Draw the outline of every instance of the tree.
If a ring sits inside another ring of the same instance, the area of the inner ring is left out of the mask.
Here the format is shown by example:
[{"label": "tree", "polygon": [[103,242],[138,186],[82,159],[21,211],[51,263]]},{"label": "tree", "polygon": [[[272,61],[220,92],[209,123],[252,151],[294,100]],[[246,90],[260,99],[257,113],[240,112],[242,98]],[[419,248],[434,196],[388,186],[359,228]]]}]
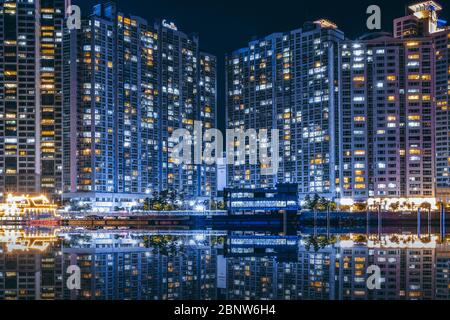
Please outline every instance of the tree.
[{"label": "tree", "polygon": [[336,202],[334,201],[330,201],[329,205],[330,209],[330,211],[336,211],[338,208],[338,206]]},{"label": "tree", "polygon": [[426,202],[424,203],[422,203],[420,207],[421,209],[430,210],[431,210],[432,206],[430,203]]},{"label": "tree", "polygon": [[311,209],[311,198],[309,194],[305,197],[304,202],[304,207],[307,209]]},{"label": "tree", "polygon": [[92,205],[88,203],[82,204],[75,200],[71,200],[70,203],[69,207],[69,211],[75,212],[90,211],[92,210]]},{"label": "tree", "polygon": [[305,242],[305,247],[309,253],[310,249],[311,251],[311,247],[313,247],[314,251],[314,252],[318,252],[320,249],[319,243],[318,242],[318,238],[315,236],[310,236],[306,238]]},{"label": "tree", "polygon": [[166,190],[159,192],[154,192],[151,198],[147,198],[144,202],[144,210],[149,211],[171,211],[180,209],[176,202],[178,198],[176,190]]},{"label": "tree", "polygon": [[355,240],[356,243],[367,243],[368,240],[366,236],[362,235],[358,235]]},{"label": "tree", "polygon": [[331,202],[327,199],[322,197],[322,198],[319,199],[317,206],[317,210],[322,211],[326,211],[328,208]]},{"label": "tree", "polygon": [[397,203],[393,203],[389,206],[391,210],[395,212],[396,210],[397,212],[400,207],[400,202],[395,202]]},{"label": "tree", "polygon": [[313,199],[311,199],[310,195],[307,195],[304,200],[304,204],[305,202],[304,208],[308,209],[309,210],[318,210],[320,206],[321,199],[319,195],[317,194],[315,194]]},{"label": "tree", "polygon": [[211,205],[211,210],[225,210],[225,203],[221,201],[218,201],[212,200]]},{"label": "tree", "polygon": [[320,197],[318,194],[315,194],[311,204],[312,207],[310,208],[314,210],[318,209],[318,207],[320,203],[321,198]]},{"label": "tree", "polygon": [[354,204],[354,206],[355,210],[360,212],[365,211],[366,211],[368,207],[368,203],[366,202],[362,202],[364,203],[358,203]]},{"label": "tree", "polygon": [[401,204],[401,208],[403,209],[407,208],[407,201],[405,201]]},{"label": "tree", "polygon": [[347,205],[342,205],[338,208],[342,211],[345,212],[347,212],[351,210],[351,206]]},{"label": "tree", "polygon": [[391,243],[392,242],[398,244],[400,244],[400,238],[398,236],[394,235],[390,238]]}]

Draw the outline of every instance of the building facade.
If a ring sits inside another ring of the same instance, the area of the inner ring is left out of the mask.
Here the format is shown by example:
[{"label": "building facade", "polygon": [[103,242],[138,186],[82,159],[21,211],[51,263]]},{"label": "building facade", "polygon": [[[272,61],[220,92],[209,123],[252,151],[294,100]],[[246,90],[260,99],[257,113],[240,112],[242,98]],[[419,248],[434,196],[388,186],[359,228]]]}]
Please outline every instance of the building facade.
[{"label": "building facade", "polygon": [[435,116],[433,100],[434,84],[432,80],[432,72],[434,61],[432,40],[428,38],[416,38],[412,40],[400,40],[388,37],[382,37],[361,43],[353,42],[342,45],[341,112],[342,139],[341,144],[341,187],[343,198],[358,200],[373,198],[382,201],[386,198],[397,199],[407,199],[418,202],[425,198],[434,203],[435,195],[434,120]]},{"label": "building facade", "polygon": [[250,43],[248,47],[234,52],[227,59],[227,127],[234,130],[265,129],[279,129],[280,168],[277,175],[261,176],[262,164],[250,165],[251,148],[247,148],[246,161],[242,164],[238,158],[228,171],[228,187],[272,187],[277,183],[298,183],[301,198],[314,193],[333,199],[340,199],[341,204],[364,202],[388,206],[393,203],[430,204],[435,205],[438,200],[448,200],[449,175],[448,94],[448,49],[449,29],[438,16],[441,6],[431,0],[409,6],[410,15],[394,20],[394,34],[372,33],[355,40],[346,39],[337,26],[326,20],[320,20],[301,29],[273,35]]},{"label": "building facade", "polygon": [[344,40],[344,34],[332,23],[326,20],[319,20],[300,29],[285,33],[274,34],[262,39],[251,42],[248,47],[234,52],[226,58],[226,84],[227,128],[233,130],[264,129],[278,129],[280,145],[280,167],[277,175],[262,175],[260,164],[250,164],[251,152],[247,149],[244,163],[237,161],[228,168],[228,187],[267,188],[279,183],[298,183],[301,197],[314,192],[335,197],[337,190],[337,151],[339,133],[336,120],[338,109],[338,77],[337,56],[340,41]]},{"label": "building facade", "polygon": [[[160,52],[158,57],[159,69],[159,83],[160,93],[159,97],[160,109],[160,137],[161,141],[159,159],[160,167],[159,172],[160,190],[175,189],[181,191],[185,198],[198,197],[216,197],[216,170],[215,166],[198,165],[193,163],[187,163],[177,164],[170,154],[178,142],[170,138],[176,129],[187,129],[192,135],[199,129],[203,134],[206,130],[216,128],[217,88],[217,61],[215,56],[200,51],[198,36],[189,36],[179,30],[174,23],[169,23],[165,20],[154,25],[159,39],[158,45]],[[202,128],[195,128],[196,122],[201,122]]]},{"label": "building facade", "polygon": [[66,198],[101,203],[110,208],[137,205],[139,200],[164,190],[177,189],[187,198],[216,196],[216,166],[176,164],[170,156],[176,142],[170,138],[176,129],[194,130],[194,121],[200,121],[204,130],[216,127],[216,57],[199,51],[198,37],[190,37],[178,30],[176,26],[165,21],[151,25],[144,19],[118,12],[114,3],[95,6],[89,18],[83,19],[81,30],[66,31],[65,42],[66,71],[65,76],[65,152],[64,175]]},{"label": "building facade", "polygon": [[156,101],[157,87],[156,57],[157,37],[149,28],[147,22],[139,18],[118,13],[114,4],[96,6],[89,18],[83,20],[81,29],[66,32],[65,43],[66,68],[65,79],[65,162],[64,166],[65,196],[79,198],[80,193],[86,198],[94,198],[99,202],[112,203],[116,206],[150,193],[158,187],[157,173],[158,167],[158,141],[159,137],[157,119],[158,113]]},{"label": "building facade", "polygon": [[0,192],[9,192],[62,194],[62,189],[62,72],[63,64],[62,37],[67,1],[60,0],[11,1],[0,1],[0,39],[1,45],[0,84]]}]

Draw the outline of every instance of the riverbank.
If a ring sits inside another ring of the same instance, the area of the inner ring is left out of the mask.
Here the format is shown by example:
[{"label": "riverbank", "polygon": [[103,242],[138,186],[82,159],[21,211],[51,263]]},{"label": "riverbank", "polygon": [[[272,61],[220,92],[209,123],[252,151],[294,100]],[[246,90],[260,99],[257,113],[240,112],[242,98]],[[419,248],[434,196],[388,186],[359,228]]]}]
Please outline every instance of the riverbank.
[{"label": "riverbank", "polygon": [[[332,212],[330,215],[330,224],[334,226],[339,225],[360,226],[367,225],[367,219],[369,216],[369,225],[378,225],[379,217],[377,212],[361,212],[357,213],[339,212]],[[385,225],[417,225],[418,221],[417,213],[401,213],[383,212],[380,214],[381,222]],[[315,221],[317,225],[327,225],[327,212],[318,212],[315,219],[315,216],[314,212],[302,212],[299,217],[299,223],[302,225],[314,225]],[[440,214],[437,212],[432,212],[430,216],[429,216],[427,212],[421,214],[421,223],[424,225],[429,223],[435,226],[440,225]],[[450,225],[450,213],[447,213],[446,218],[446,225]]]},{"label": "riverbank", "polygon": [[[416,214],[403,214],[381,213],[380,218],[377,213],[351,213],[335,212],[331,213],[327,222],[327,212],[321,212],[316,215],[312,212],[304,212],[298,215],[221,215],[217,216],[179,215],[175,216],[159,215],[146,215],[126,217],[104,218],[64,219],[59,222],[63,226],[86,227],[125,227],[129,226],[144,227],[159,227],[176,228],[185,227],[208,228],[225,228],[229,227],[245,229],[247,227],[252,227],[253,229],[276,228],[288,228],[306,226],[316,226],[320,227],[329,225],[333,227],[363,227],[367,226],[367,217],[369,217],[369,226],[377,226],[381,223],[386,226],[416,226],[418,221]],[[439,226],[441,222],[440,217],[437,213],[432,213],[429,218],[427,213],[421,216],[421,224],[426,225]],[[446,224],[450,226],[450,214],[447,214]]]}]

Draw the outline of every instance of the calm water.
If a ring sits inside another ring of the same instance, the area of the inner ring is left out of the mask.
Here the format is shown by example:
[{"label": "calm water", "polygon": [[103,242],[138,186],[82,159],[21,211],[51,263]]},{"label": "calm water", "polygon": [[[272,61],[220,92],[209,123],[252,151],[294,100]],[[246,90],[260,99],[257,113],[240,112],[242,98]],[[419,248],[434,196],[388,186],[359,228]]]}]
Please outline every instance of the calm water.
[{"label": "calm water", "polygon": [[[423,234],[420,239],[412,230],[387,230],[380,234],[367,234],[358,230],[349,230],[341,234],[321,235],[320,230],[313,232],[306,230],[291,232],[287,235],[271,231],[204,231],[102,230],[5,227],[0,227],[0,299],[74,299],[203,300],[207,299],[250,300],[268,299],[278,300],[415,299],[450,299],[450,245],[443,243],[438,235]],[[69,272],[73,266],[80,271],[79,290],[69,287],[77,283]]]}]

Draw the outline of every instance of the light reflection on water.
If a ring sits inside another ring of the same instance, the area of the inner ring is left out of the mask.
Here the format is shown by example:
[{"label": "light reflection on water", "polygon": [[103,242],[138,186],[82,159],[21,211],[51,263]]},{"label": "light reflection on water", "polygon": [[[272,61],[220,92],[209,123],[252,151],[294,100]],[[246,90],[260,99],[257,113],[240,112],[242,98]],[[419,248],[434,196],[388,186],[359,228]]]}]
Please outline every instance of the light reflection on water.
[{"label": "light reflection on water", "polygon": [[[353,234],[350,230],[340,234],[319,235],[304,230],[285,235],[276,232],[226,231],[180,231],[94,230],[59,228],[40,228],[0,227],[0,299],[83,299],[194,300],[217,299],[240,300],[244,299],[299,300],[313,299],[328,300],[363,299],[435,299],[450,300],[450,245],[441,240],[439,236],[425,234],[420,237],[412,231],[401,231],[378,234],[367,234],[357,229]],[[68,277],[67,268],[72,265],[78,266],[81,271],[81,290],[70,290],[66,285]],[[375,265],[381,269],[381,288],[373,290],[368,289],[368,268]]]}]

